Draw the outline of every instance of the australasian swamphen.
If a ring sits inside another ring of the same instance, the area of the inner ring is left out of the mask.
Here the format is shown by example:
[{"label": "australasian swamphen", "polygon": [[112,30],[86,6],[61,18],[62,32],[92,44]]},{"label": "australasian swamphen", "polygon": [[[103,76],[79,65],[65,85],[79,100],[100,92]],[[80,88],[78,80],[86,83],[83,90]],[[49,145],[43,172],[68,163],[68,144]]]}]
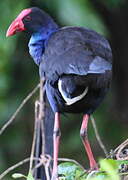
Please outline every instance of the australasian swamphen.
[{"label": "australasian swamphen", "polygon": [[55,114],[54,131],[53,135],[54,147],[53,160],[54,158],[52,179],[57,179],[57,162],[59,149],[60,139],[60,113],[64,112],[71,113],[83,113],[83,119],[80,131],[80,135],[89,159],[91,169],[98,169],[97,165],[92,153],[91,148],[87,136],[87,128],[89,116],[90,116],[102,101],[109,88],[110,83],[112,74],[112,54],[111,49],[107,40],[102,36],[96,32],[92,30],[87,29],[83,27],[64,27],[60,28],[49,15],[37,7],[24,9],[12,23],[9,28],[7,32],[7,36],[10,36],[22,31],[28,32],[31,36],[28,46],[29,46],[29,51],[35,62],[39,66],[40,78],[45,77],[46,81],[45,85],[46,87],[46,93],[50,104]]}]

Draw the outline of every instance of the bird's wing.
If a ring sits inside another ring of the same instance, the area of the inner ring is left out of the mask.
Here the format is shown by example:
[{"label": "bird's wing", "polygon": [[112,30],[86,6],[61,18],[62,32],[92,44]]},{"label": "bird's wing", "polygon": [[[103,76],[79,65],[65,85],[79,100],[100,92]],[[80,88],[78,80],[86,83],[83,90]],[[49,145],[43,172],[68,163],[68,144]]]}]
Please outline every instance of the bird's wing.
[{"label": "bird's wing", "polygon": [[47,78],[53,80],[51,81],[55,81],[64,74],[67,74],[86,75],[90,73],[103,73],[106,71],[111,70],[112,66],[111,62],[112,56],[111,50],[108,41],[98,34],[93,31],[90,31],[84,28],[72,28],[68,27],[70,28],[65,28],[55,33],[50,39],[43,57],[42,63],[40,65],[40,75],[42,76],[45,71],[45,73]]},{"label": "bird's wing", "polygon": [[110,71],[112,68],[112,64],[103,58],[99,56],[94,56],[92,52],[86,50],[82,48],[84,47],[73,47],[73,48],[61,55],[52,57],[52,59],[47,59],[47,61],[42,62],[40,66],[40,74],[42,77],[42,73],[46,72],[46,76],[50,79],[54,81],[55,81],[64,74],[68,74],[85,75],[92,73],[98,74],[101,73],[105,73],[105,71]]}]

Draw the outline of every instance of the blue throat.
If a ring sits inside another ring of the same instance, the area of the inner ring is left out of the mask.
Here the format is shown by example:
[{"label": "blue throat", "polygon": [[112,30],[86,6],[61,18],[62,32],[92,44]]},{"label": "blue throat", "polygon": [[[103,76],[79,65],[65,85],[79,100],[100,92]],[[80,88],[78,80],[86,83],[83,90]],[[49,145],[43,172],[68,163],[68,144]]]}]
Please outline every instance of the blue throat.
[{"label": "blue throat", "polygon": [[46,41],[47,41],[49,37],[53,32],[57,31],[58,28],[57,25],[53,28],[54,27],[50,28],[43,28],[37,32],[32,34],[32,35],[29,42],[28,46],[29,48],[29,52],[32,57],[34,61],[37,65],[41,65],[40,64],[42,60],[42,56],[44,52],[45,48]]}]

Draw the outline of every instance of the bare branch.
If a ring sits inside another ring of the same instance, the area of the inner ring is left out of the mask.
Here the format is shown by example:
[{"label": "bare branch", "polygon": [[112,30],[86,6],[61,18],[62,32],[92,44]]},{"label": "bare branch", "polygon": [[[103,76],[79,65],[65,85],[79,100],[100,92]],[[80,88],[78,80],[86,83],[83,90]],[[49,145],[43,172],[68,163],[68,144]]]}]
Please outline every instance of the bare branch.
[{"label": "bare branch", "polygon": [[[44,158],[45,156],[45,140],[44,127],[44,123],[45,111],[44,113],[45,108],[44,95],[45,89],[44,85],[45,79],[41,79],[40,82],[40,93],[39,100],[35,102],[35,124],[33,140],[31,153],[31,157],[32,159],[34,155],[34,151],[36,155],[38,158],[41,154]],[[34,169],[33,168],[33,173],[36,180],[36,177],[38,172],[38,168],[43,165],[45,170],[45,173],[48,166],[47,163],[48,165],[47,161],[44,160],[43,162],[42,159],[40,163],[35,162],[36,165]],[[32,170],[32,165],[33,161],[30,161],[30,169],[28,170]],[[47,179],[49,179],[49,177],[48,173],[46,173],[46,177],[48,175]],[[40,150],[40,143],[42,143],[41,148],[41,153]]]},{"label": "bare branch", "polygon": [[114,152],[116,155],[116,159],[119,160],[128,160],[128,154],[123,154],[123,152],[122,152],[125,147],[128,146],[128,139],[127,139],[117,147],[114,151]]},{"label": "bare branch", "polygon": [[98,142],[106,157],[108,157],[108,153],[101,139],[97,129],[95,121],[92,115],[90,117],[92,124],[96,137],[96,138]]},{"label": "bare branch", "polygon": [[23,107],[27,102],[39,88],[40,86],[40,84],[38,84],[28,95],[22,102],[15,112],[7,122],[8,123],[4,123],[6,124],[0,129],[0,135],[2,135],[2,134],[5,130],[13,121],[16,117],[17,115]]},{"label": "bare branch", "polygon": [[[51,165],[50,164],[51,163],[52,157],[49,155],[46,154],[45,156],[44,155],[41,155],[41,159],[40,162],[33,168],[33,174],[36,169],[42,166],[43,164],[44,168],[45,168],[45,173],[46,173],[47,180],[50,180],[49,168],[51,169],[51,167],[50,167]],[[51,170],[51,171],[53,171]]]},{"label": "bare branch", "polygon": [[[20,166],[30,161],[30,158],[27,158],[23,160],[10,167],[6,170],[0,175],[0,180],[4,177],[10,172]],[[40,161],[40,159],[38,158],[34,158],[32,159],[33,161],[36,160]]]},{"label": "bare branch", "polygon": [[42,155],[45,156],[45,137],[44,128],[44,124],[45,110],[44,94],[45,90],[44,85],[45,79],[42,78],[40,82],[40,109],[39,116],[41,127],[42,132],[41,130],[42,134],[41,132],[42,135]]},{"label": "bare branch", "polygon": [[128,144],[128,139],[127,139],[117,147],[114,151],[115,154],[123,145],[124,145]]},{"label": "bare branch", "polygon": [[[34,132],[36,135],[36,141],[35,148],[34,153],[35,151],[35,157],[39,157],[40,151],[40,149],[41,137],[40,138],[41,131],[39,118],[40,104],[39,100],[38,99],[35,103],[35,127]],[[35,164],[39,163],[35,161]],[[37,174],[33,175],[36,176],[36,175]]]},{"label": "bare branch", "polygon": [[38,109],[39,103],[37,100],[35,103],[35,123],[34,128],[33,139],[31,151],[30,159],[29,172],[32,171],[33,161],[34,153],[35,151],[36,137],[37,132],[38,128],[38,121],[37,123],[38,117],[37,119],[38,113]]},{"label": "bare branch", "polygon": [[48,159],[46,165],[45,164],[45,169],[47,180],[50,180],[49,168],[52,172],[52,168],[50,164],[50,163],[52,159],[50,155],[47,155]]}]

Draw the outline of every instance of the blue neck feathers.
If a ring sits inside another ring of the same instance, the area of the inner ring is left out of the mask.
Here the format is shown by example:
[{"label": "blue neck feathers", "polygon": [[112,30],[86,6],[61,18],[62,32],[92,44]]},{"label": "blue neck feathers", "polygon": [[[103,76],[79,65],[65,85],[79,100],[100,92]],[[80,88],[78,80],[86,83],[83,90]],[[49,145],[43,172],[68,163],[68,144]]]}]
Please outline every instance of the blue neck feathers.
[{"label": "blue neck feathers", "polygon": [[44,54],[46,40],[48,40],[49,36],[58,29],[58,27],[55,23],[53,27],[44,27],[37,32],[32,34],[32,35],[29,42],[28,46],[29,48],[29,52],[33,59],[36,64],[39,65],[41,63],[42,59],[43,52]]}]

